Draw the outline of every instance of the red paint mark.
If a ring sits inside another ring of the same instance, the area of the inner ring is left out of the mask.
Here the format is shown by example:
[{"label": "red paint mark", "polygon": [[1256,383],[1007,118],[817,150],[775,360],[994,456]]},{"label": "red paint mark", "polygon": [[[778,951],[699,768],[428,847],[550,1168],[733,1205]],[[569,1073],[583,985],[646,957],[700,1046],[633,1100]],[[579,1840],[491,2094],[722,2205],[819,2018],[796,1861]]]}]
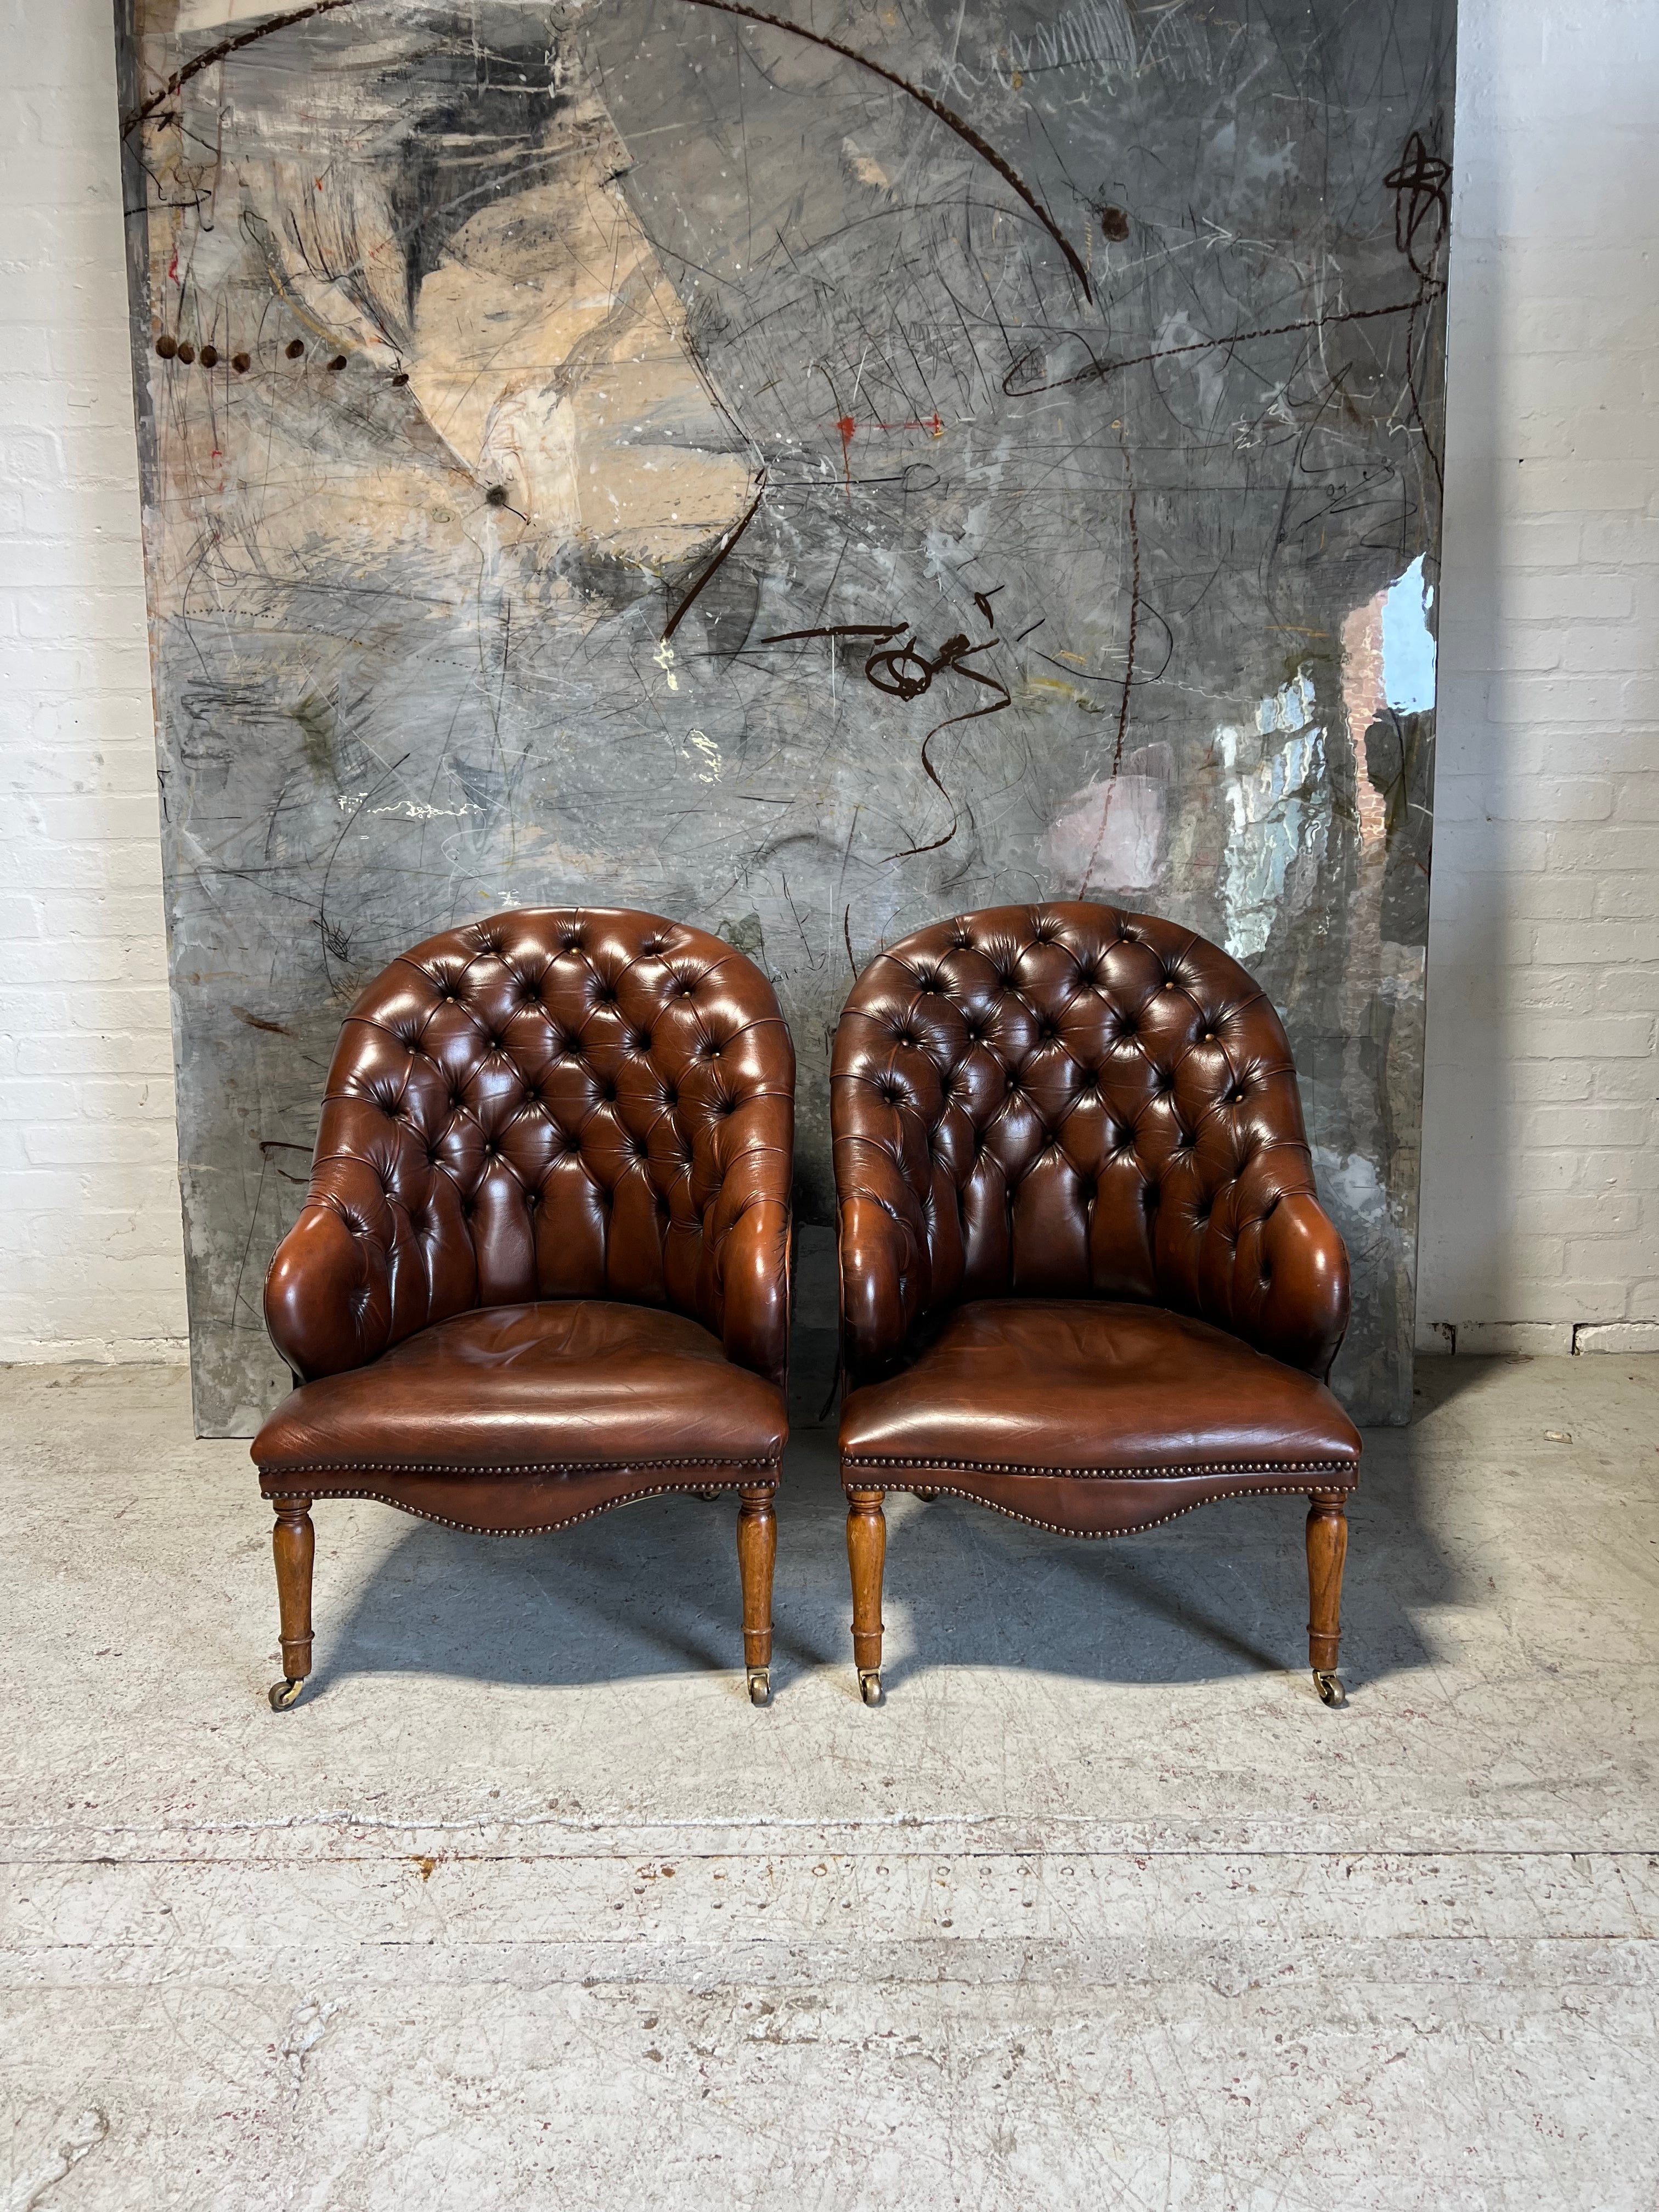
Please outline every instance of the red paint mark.
[{"label": "red paint mark", "polygon": [[314,179],[315,189],[319,192],[324,189],[324,180],[320,176]]},{"label": "red paint mark", "polygon": [[836,425],[842,439],[844,449],[850,444],[851,438],[859,428],[872,428],[889,433],[905,431],[926,431],[935,437],[942,436],[945,427],[941,416],[936,412],[929,418],[896,422],[877,421],[860,426],[850,416],[840,418]]},{"label": "red paint mark", "polygon": [[927,431],[936,439],[942,436],[945,426],[939,414],[936,411],[930,418],[900,422],[876,422],[862,425],[849,415],[838,418],[835,425],[842,439],[843,453],[843,474],[850,502],[850,449],[852,440],[860,428],[872,428],[888,433],[904,431]]},{"label": "red paint mark", "polygon": [[179,270],[178,255],[176,248],[170,261],[167,275],[169,282],[176,283],[179,280]]}]

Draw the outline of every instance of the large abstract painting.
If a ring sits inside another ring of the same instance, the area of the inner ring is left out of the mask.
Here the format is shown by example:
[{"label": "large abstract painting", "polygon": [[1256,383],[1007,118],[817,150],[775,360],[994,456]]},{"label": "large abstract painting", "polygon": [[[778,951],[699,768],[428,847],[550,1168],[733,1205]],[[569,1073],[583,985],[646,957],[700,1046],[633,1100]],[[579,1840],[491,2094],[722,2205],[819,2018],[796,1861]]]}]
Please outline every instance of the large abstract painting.
[{"label": "large abstract painting", "polygon": [[441,927],[514,903],[633,903],[721,931],[775,978],[800,1053],[799,1211],[831,1219],[826,1048],[853,974],[900,933],[976,903],[1091,894],[1181,918],[1236,953],[1284,1010],[1299,1064],[1322,1188],[1353,1255],[1356,1317],[1336,1379],[1362,1419],[1408,1412],[1431,806],[1453,33],[1449,0],[775,0],[775,12],[722,1],[119,0],[124,149],[198,1425],[244,1433],[285,1383],[259,1316],[264,1266],[301,1200],[325,1066],[343,1009],[388,957]]}]

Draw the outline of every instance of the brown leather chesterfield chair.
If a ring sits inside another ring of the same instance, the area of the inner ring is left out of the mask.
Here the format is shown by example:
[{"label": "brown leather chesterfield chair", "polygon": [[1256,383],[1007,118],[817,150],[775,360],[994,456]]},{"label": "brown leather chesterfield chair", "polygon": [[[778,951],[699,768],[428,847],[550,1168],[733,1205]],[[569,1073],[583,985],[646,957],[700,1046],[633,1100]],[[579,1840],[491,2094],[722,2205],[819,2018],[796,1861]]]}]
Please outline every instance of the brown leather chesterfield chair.
[{"label": "brown leather chesterfield chair", "polygon": [[370,1497],[457,1528],[502,1534],[538,1534],[665,1491],[739,1492],[738,1542],[750,1696],[768,1702],[775,1488],[785,1437],[794,1070],[793,1046],[769,983],[745,958],[710,934],[646,914],[594,908],[509,912],[433,938],[395,962],[362,992],[345,1020],[329,1074],[307,1203],[274,1258],[264,1288],[267,1324],[298,1385],[252,1444],[262,1492],[272,1501],[284,1678],[270,1691],[273,1706],[293,1704],[311,1667],[312,1501],[320,1496]]},{"label": "brown leather chesterfield chair", "polygon": [[840,1437],[853,1585],[854,1655],[866,1703],[879,1703],[886,1492],[953,1492],[1042,1528],[1083,1537],[1127,1534],[1231,1495],[1306,1492],[1311,1663],[1324,1702],[1344,1701],[1336,1668],[1347,1494],[1357,1482],[1360,1437],[1325,1385],[1349,1313],[1347,1255],[1316,1198],[1293,1066],[1281,1022],[1255,982],[1218,947],[1171,922],[1083,902],[981,910],[916,932],[878,957],[859,979],[839,1023],[832,1063],[832,1105],[847,1383]]}]

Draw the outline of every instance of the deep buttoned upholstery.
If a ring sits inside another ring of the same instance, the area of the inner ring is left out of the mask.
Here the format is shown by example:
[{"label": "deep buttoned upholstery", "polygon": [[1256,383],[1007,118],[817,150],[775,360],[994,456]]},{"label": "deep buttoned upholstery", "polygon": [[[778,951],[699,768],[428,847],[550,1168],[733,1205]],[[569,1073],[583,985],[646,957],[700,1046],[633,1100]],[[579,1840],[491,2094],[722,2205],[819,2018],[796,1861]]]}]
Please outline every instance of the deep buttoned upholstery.
[{"label": "deep buttoned upholstery", "polygon": [[270,1266],[264,1295],[269,1330],[300,1385],[267,1422],[252,1449],[267,1497],[370,1496],[467,1528],[527,1534],[661,1490],[741,1488],[749,1511],[775,1483],[785,1437],[793,1109],[793,1049],[769,983],[748,960],[707,933],[641,913],[588,908],[514,911],[436,936],[395,962],[363,990],[346,1018],[329,1073],[307,1200]]},{"label": "deep buttoned upholstery", "polygon": [[1122,1534],[1233,1492],[1293,1489],[1336,1498],[1358,1479],[1358,1435],[1324,1384],[1348,1319],[1347,1256],[1316,1195],[1294,1068],[1281,1022],[1258,986],[1228,954],[1176,923],[1076,902],[983,910],[929,927],[887,948],[858,979],[836,1030],[831,1086],[847,1381],[840,1442],[846,1488],[867,1500],[890,1488],[957,1491],[1006,1512],[1078,1534]]},{"label": "deep buttoned upholstery", "polygon": [[361,1365],[420,1329],[477,1307],[574,1297],[618,1299],[687,1314],[720,1340],[732,1360],[781,1384],[787,1364],[787,1259],[793,1143],[793,1049],[769,983],[744,957],[706,933],[639,913],[588,909],[515,911],[434,938],[395,962],[363,991],[346,1018],[329,1073],[307,1200],[268,1274],[264,1305],[272,1337],[295,1371],[307,1379]]},{"label": "deep buttoned upholstery", "polygon": [[897,943],[869,964],[849,998],[835,1040],[832,1105],[849,1360],[859,1378],[891,1366],[924,1315],[966,1299],[1022,1294],[1136,1300],[1196,1315],[1310,1373],[1327,1372],[1346,1325],[1349,1277],[1340,1241],[1317,1201],[1293,1066],[1280,1021],[1258,986],[1221,950],[1175,924],[1096,904],[991,909],[933,926]]}]

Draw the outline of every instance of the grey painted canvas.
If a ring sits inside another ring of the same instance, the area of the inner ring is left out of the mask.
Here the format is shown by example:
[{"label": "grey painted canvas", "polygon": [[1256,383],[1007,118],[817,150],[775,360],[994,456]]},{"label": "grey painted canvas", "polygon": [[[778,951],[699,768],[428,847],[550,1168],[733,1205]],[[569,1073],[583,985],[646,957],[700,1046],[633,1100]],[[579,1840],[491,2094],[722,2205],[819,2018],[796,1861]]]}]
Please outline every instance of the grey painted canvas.
[{"label": "grey painted canvas", "polygon": [[1233,951],[1284,1010],[1299,1063],[1322,1186],[1355,1261],[1355,1320],[1337,1381],[1362,1419],[1409,1412],[1431,795],[1453,0],[776,0],[792,19],[716,0],[324,1],[277,13],[249,0],[123,0],[124,142],[198,1424],[208,1434],[246,1432],[285,1382],[259,1317],[263,1268],[301,1199],[325,1070],[343,1009],[385,961],[432,931],[512,903],[635,903],[722,931],[775,977],[800,1052],[800,1209],[831,1218],[826,1048],[853,973],[902,931],[976,903],[1092,893],[1181,918]]}]

